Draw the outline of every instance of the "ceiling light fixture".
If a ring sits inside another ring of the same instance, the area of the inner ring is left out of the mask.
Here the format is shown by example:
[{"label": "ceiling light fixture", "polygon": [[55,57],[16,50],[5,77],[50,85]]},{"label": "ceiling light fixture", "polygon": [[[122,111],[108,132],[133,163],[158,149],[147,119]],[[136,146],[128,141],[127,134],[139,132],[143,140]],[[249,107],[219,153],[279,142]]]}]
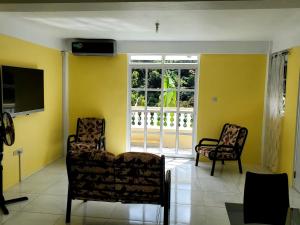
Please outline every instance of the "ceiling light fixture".
[{"label": "ceiling light fixture", "polygon": [[155,23],[155,28],[157,34],[159,31],[159,27],[160,23],[158,22]]}]

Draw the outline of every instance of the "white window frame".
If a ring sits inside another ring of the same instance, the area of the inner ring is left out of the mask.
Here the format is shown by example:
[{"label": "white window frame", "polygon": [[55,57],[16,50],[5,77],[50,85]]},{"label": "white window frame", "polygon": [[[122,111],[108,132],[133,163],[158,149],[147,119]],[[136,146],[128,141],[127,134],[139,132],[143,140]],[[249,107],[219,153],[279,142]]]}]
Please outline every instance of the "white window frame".
[{"label": "white window frame", "polygon": [[[145,88],[134,88],[135,91],[145,91],[145,102],[147,102],[147,91],[158,91],[158,89],[147,89],[148,75],[148,69],[162,69],[162,76],[166,69],[178,69],[180,76],[180,69],[195,69],[195,80],[194,89],[190,92],[194,92],[194,100],[193,121],[192,144],[192,155],[181,155],[177,154],[178,150],[179,140],[179,136],[185,134],[180,134],[178,125],[176,125],[176,141],[175,154],[169,155],[167,156],[173,156],[187,158],[194,158],[195,156],[194,146],[197,144],[198,118],[198,100],[199,88],[200,54],[127,54],[128,60],[127,85],[128,89],[127,100],[127,110],[126,147],[126,151],[130,153],[131,143],[131,117],[132,113],[131,106],[131,94],[132,90],[131,85],[131,72],[133,68],[136,69],[138,68],[145,69]],[[130,63],[130,59],[132,55],[161,55],[163,58],[162,63]],[[198,63],[164,63],[165,56],[173,55],[198,56]],[[163,140],[163,118],[160,121],[160,154],[163,154],[162,150]],[[146,121],[147,117],[144,117],[144,151],[148,150],[147,149],[147,136]],[[180,90],[180,83],[176,89],[177,95],[177,99],[180,99],[179,96],[181,89]],[[179,110],[179,100],[176,104],[176,112],[185,112]],[[163,107],[161,107],[160,110],[161,116],[162,114],[169,111],[163,111]],[[147,113],[147,103],[142,112]],[[162,96],[165,90],[162,88],[160,88]],[[178,122],[179,113],[176,113],[177,119]],[[160,80],[163,82],[163,79]],[[188,89],[184,91],[188,91]]]}]

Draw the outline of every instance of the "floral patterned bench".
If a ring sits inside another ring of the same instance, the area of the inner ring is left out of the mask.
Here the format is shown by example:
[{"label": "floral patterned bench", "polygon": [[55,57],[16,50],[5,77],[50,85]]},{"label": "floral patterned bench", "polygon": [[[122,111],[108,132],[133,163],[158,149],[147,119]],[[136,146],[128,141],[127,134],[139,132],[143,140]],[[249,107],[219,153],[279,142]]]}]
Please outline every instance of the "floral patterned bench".
[{"label": "floral patterned bench", "polygon": [[87,201],[103,201],[129,203],[152,204],[157,204],[164,207],[164,225],[169,224],[170,200],[170,193],[171,175],[170,170],[165,172],[165,157],[148,153],[130,152],[120,154],[116,156],[110,152],[96,150],[82,151],[69,151],[66,159],[69,184],[67,204],[66,223],[70,223],[71,207],[72,200],[77,199]]}]

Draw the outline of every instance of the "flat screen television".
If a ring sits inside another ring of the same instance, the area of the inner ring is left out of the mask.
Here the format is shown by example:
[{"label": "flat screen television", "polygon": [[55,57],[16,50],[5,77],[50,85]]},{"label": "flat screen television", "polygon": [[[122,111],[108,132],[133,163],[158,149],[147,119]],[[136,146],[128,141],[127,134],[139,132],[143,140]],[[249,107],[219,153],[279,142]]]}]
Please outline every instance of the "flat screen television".
[{"label": "flat screen television", "polygon": [[24,68],[8,66],[1,66],[1,102],[3,112],[8,112],[13,115],[26,114],[30,113],[44,110],[44,71],[39,69]]}]

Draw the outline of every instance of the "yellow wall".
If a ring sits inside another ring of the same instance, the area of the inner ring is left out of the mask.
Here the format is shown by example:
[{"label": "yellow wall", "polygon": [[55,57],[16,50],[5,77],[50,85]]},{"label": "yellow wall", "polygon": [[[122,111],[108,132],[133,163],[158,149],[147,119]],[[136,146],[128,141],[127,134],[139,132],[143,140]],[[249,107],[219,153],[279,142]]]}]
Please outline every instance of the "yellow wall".
[{"label": "yellow wall", "polygon": [[[264,101],[264,91],[266,68],[266,55],[217,55],[202,55],[201,60],[199,85],[200,83],[199,96],[198,129],[198,137],[218,137],[220,131],[222,126],[225,122],[230,122],[240,124],[246,126],[249,130],[249,134],[242,160],[248,163],[259,164],[261,153],[261,135]],[[127,59],[126,55],[119,55],[115,57],[100,57],[76,56],[70,55],[69,60],[70,77],[69,79],[70,91],[69,89],[70,99],[69,111],[70,113],[70,133],[75,133],[76,121],[78,117],[91,116],[99,116],[106,118],[106,137],[107,149],[117,154],[126,150],[126,122],[127,100]],[[210,99],[215,95],[219,100],[215,103]]]},{"label": "yellow wall", "polygon": [[106,139],[106,149],[116,154],[126,151],[126,124],[127,102],[127,55],[118,55],[114,57],[94,56],[77,56],[69,55],[69,105],[70,127],[70,134],[75,133],[76,127],[76,122],[78,117],[103,117],[106,121],[106,129],[105,133]]},{"label": "yellow wall", "polygon": [[45,111],[31,114],[27,116],[17,116],[14,120],[16,139],[15,144],[10,147],[5,147],[4,152],[4,159],[3,163],[4,169],[4,188],[14,185],[18,182],[18,157],[13,155],[14,150],[21,147],[25,150],[22,156],[22,174],[25,178],[61,156],[63,151],[62,150],[62,81],[61,72],[62,68],[60,51],[47,48],[11,37],[0,35],[0,65],[6,65],[44,69],[44,87]]},{"label": "yellow wall", "polygon": [[288,173],[290,184],[292,184],[293,178],[292,173],[293,175],[294,163],[293,165],[294,159],[294,146],[295,142],[296,120],[297,109],[298,87],[300,67],[300,47],[292,49],[289,54],[288,57],[287,84],[286,82],[286,105],[284,117],[282,119],[281,149],[280,150],[280,159],[279,166],[280,172],[284,172]]},{"label": "yellow wall", "polygon": [[[247,127],[249,132],[242,156],[243,162],[254,164],[259,164],[261,159],[261,145],[262,125],[264,105],[264,93],[266,70],[266,55],[207,54],[201,55],[200,64],[199,98],[198,117],[198,139],[205,137],[213,137],[218,138],[223,125],[225,122],[235,123]],[[218,98],[216,102],[211,99],[214,97]]]}]

